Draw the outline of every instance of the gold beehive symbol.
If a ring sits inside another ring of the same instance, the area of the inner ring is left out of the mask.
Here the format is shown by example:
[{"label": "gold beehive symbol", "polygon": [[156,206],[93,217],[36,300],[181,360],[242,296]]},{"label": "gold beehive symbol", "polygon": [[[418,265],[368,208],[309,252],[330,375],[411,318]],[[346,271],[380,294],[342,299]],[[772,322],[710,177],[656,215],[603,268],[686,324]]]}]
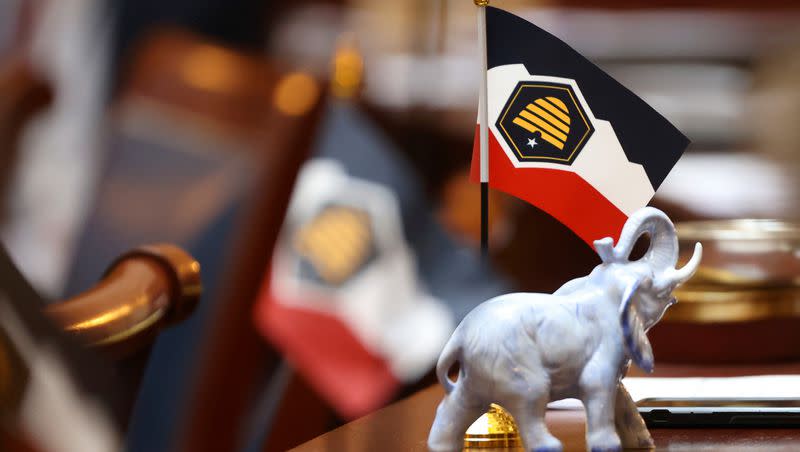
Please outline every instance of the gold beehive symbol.
[{"label": "gold beehive symbol", "polygon": [[345,207],[329,207],[298,231],[294,238],[294,246],[298,253],[308,260],[322,279],[328,283],[337,285],[342,283],[355,273],[369,256],[373,237],[371,231],[369,215],[362,211]]},{"label": "gold beehive symbol", "polygon": [[514,118],[513,123],[533,133],[538,132],[544,140],[548,142],[560,150],[563,150],[570,130],[570,122],[569,111],[564,102],[557,98],[553,97],[537,98],[534,102],[529,104]]}]

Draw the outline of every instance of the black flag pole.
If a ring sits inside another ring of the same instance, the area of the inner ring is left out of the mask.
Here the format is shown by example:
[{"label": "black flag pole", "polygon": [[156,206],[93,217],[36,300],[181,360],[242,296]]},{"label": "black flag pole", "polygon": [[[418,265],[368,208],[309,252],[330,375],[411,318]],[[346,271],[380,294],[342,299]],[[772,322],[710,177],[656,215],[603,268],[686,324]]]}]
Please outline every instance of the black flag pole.
[{"label": "black flag pole", "polygon": [[488,256],[488,186],[488,182],[481,182],[481,209],[480,213],[481,217],[481,257],[485,260]]},{"label": "black flag pole", "polygon": [[488,63],[487,58],[486,17],[486,8],[490,0],[473,0],[478,9],[478,43],[481,74],[480,78],[478,120],[479,118],[479,143],[481,198],[480,220],[481,224],[481,256],[485,261],[488,257],[488,240],[489,236],[488,207],[489,168],[488,149],[488,126],[487,87],[488,83],[487,72]]}]

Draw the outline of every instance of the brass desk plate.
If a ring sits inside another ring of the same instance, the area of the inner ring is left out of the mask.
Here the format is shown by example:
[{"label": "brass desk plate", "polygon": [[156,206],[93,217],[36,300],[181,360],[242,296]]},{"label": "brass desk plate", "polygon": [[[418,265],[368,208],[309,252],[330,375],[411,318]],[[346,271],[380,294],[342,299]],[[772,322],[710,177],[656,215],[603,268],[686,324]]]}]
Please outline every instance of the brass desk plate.
[{"label": "brass desk plate", "polygon": [[702,241],[704,248],[703,261],[694,277],[674,293],[680,302],[666,313],[664,322],[715,323],[749,322],[768,319],[800,318],[800,224],[776,220],[739,219],[689,222],[680,223],[676,225],[682,262],[689,258],[695,242]]},{"label": "brass desk plate", "polygon": [[464,450],[467,451],[493,449],[516,450],[522,450],[522,444],[515,421],[512,416],[499,405],[492,404],[489,410],[471,425],[466,432],[464,439]]}]

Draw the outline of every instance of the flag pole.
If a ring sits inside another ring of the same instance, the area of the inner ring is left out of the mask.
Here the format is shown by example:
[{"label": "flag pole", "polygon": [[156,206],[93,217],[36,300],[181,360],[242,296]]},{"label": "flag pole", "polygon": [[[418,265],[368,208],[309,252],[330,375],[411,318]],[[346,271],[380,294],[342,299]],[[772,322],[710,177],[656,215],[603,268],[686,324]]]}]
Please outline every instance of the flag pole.
[{"label": "flag pole", "polygon": [[481,224],[481,256],[485,261],[488,256],[488,196],[489,174],[488,139],[488,111],[487,100],[488,82],[487,71],[488,67],[487,56],[486,17],[486,8],[490,0],[473,0],[478,10],[477,18],[478,24],[478,43],[481,74],[480,78],[478,115],[479,123],[479,145],[480,167],[481,202],[480,220]]}]

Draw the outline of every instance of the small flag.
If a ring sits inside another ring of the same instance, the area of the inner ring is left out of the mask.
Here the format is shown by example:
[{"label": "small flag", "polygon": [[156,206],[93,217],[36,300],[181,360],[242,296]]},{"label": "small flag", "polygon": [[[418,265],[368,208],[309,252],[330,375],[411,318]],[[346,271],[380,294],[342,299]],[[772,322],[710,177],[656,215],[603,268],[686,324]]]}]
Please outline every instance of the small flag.
[{"label": "small flag", "polygon": [[456,324],[478,303],[508,290],[508,285],[482,263],[478,256],[449,236],[435,218],[419,178],[401,155],[357,107],[346,101],[331,101],[315,155],[301,170],[273,257],[272,267],[255,310],[255,322],[262,333],[278,348],[296,371],[344,418],[356,418],[387,403],[401,386],[416,381],[432,369],[443,346]]},{"label": "small flag", "polygon": [[[489,142],[489,185],[523,199],[555,217],[588,243],[606,236],[617,237],[628,215],[647,204],[688,145],[689,140],[649,105],[559,39],[521,18],[497,8],[486,7],[487,71],[487,99]],[[471,177],[477,182],[479,173],[479,138],[476,130]]]}]

